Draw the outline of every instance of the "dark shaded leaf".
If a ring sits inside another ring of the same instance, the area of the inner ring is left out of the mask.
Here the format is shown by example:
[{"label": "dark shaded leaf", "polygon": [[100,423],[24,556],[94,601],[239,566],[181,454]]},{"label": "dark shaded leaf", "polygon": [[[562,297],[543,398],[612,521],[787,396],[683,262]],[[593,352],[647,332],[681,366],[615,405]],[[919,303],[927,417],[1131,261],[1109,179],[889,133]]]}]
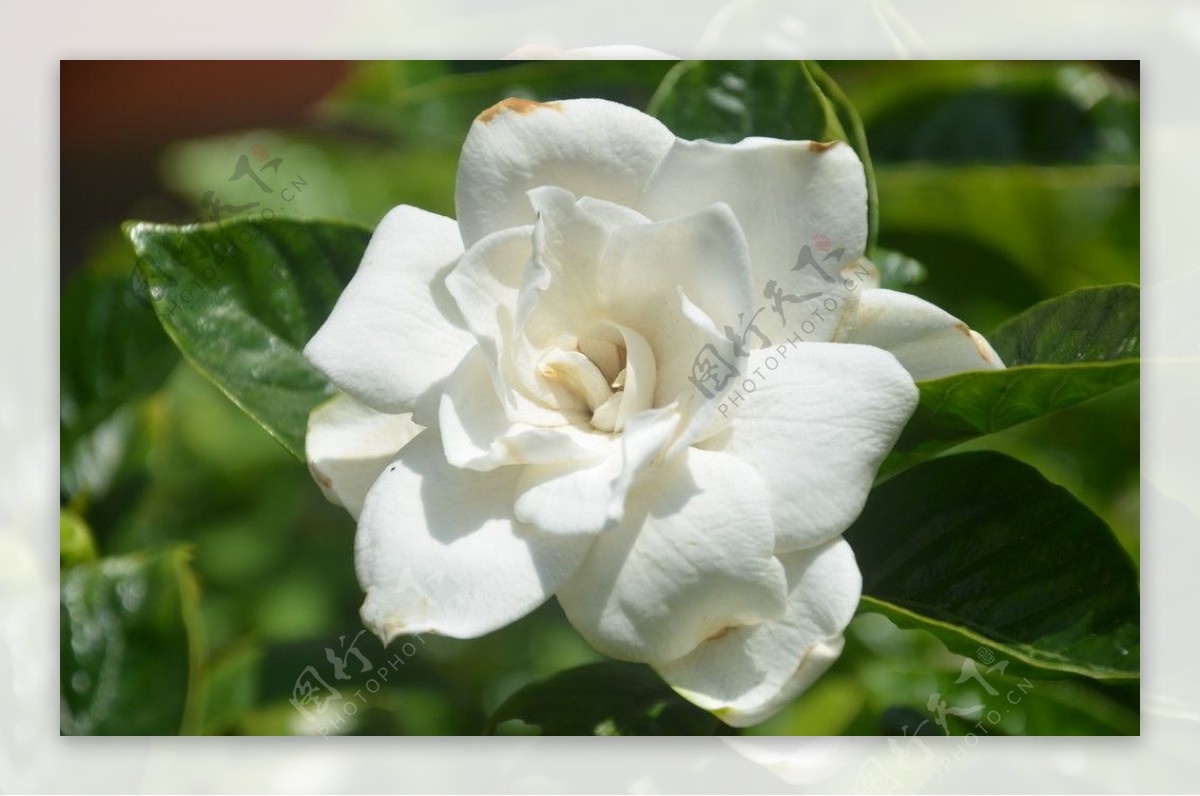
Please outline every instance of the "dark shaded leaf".
[{"label": "dark shaded leaf", "polygon": [[900,626],[931,631],[953,651],[970,657],[984,644],[1019,666],[1106,679],[1127,679],[1139,677],[1140,646],[1138,578],[1134,567],[1106,525],[1065,490],[1046,481],[1035,469],[1000,454],[981,452],[940,458],[901,474],[873,490],[859,518],[846,534],[863,574],[863,610],[882,612]]},{"label": "dark shaded leaf", "polygon": [[178,361],[178,355],[160,329],[134,269],[136,259],[126,247],[124,259],[116,259],[109,268],[88,267],[75,273],[64,288],[61,300],[60,341],[60,425],[61,493],[69,499],[82,489],[94,494],[105,490],[116,471],[133,426],[132,412],[124,411],[124,405],[148,394],[160,385]]},{"label": "dark shaded leaf", "polygon": [[78,565],[62,573],[60,604],[60,668],[61,732],[65,735],[162,735],[179,733],[184,724],[198,653],[198,642],[195,637],[197,588],[187,562],[187,548],[175,548],[161,552],[137,554]]},{"label": "dark shaded leaf", "polygon": [[1000,326],[989,337],[989,341],[1009,367],[1033,364],[1069,364],[1136,359],[1140,356],[1140,289],[1133,284],[1079,289],[1060,297],[1043,302]]}]

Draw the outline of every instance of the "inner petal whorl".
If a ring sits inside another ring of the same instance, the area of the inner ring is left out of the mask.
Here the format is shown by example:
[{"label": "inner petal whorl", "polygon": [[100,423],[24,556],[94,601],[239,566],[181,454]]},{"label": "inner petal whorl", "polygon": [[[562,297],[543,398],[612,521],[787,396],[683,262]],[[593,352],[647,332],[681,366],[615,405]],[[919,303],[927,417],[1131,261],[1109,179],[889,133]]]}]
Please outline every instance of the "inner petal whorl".
[{"label": "inner petal whorl", "polygon": [[613,394],[612,388],[602,372],[592,361],[579,351],[565,351],[557,349],[543,356],[540,366],[540,373],[546,379],[560,383],[576,394],[587,406],[593,412],[611,398]]},{"label": "inner petal whorl", "polygon": [[620,431],[625,423],[621,412],[627,375],[626,347],[596,338],[579,341],[575,351],[557,348],[544,355],[540,360],[539,371],[541,376],[566,388],[577,396],[592,414],[590,423],[595,429],[608,433]]}]

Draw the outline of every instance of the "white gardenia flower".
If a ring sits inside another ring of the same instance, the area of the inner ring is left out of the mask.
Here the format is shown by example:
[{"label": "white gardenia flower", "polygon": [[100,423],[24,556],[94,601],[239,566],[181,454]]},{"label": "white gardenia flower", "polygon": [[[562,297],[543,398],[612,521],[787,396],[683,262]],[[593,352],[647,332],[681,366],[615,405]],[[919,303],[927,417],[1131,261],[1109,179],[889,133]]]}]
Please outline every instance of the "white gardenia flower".
[{"label": "white gardenia flower", "polygon": [[345,393],[312,414],[307,445],[311,469],[328,496],[357,516],[356,565],[366,596],[361,618],[383,641],[421,632],[473,639],[515,621],[555,594],[569,620],[598,651],[618,659],[649,663],[682,695],[737,727],[759,722],[792,700],[836,659],[860,596],[861,576],[842,533],[859,514],[880,463],[917,404],[915,380],[971,369],[1003,367],[986,342],[955,318],[912,296],[872,287],[871,267],[862,258],[868,229],[863,165],[848,145],[752,138],[731,145],[677,139],[659,121],[628,107],[599,99],[542,103],[509,99],[483,112],[471,127],[459,161],[455,221],[404,205],[379,223],[357,273],[304,353]]}]

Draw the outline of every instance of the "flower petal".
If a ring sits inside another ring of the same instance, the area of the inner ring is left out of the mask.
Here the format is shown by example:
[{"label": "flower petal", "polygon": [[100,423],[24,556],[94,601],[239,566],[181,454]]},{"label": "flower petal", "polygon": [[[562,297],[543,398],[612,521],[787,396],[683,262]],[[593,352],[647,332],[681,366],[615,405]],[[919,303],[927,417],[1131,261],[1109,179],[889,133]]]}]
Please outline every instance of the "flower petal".
[{"label": "flower petal", "polygon": [[706,639],[730,626],[777,618],[783,614],[786,590],[783,568],[772,553],[772,528],[763,487],[752,468],[732,456],[692,448],[653,471],[654,477],[641,480],[629,494],[624,521],[597,537],[591,552],[575,574],[557,593],[568,618],[596,650],[616,658],[635,661],[671,660],[685,655]]},{"label": "flower petal", "polygon": [[[772,300],[779,293],[779,307],[757,317],[758,326],[771,341],[779,342],[793,332],[800,319],[807,319],[826,293],[840,291],[839,269],[863,256],[867,232],[867,192],[863,166],[849,145],[752,137],[735,144],[677,140],[648,184],[636,209],[656,220],[689,214],[718,201],[729,205],[744,231],[753,265],[755,294]],[[838,318],[832,316],[821,336],[806,335],[806,339],[829,339]],[[735,319],[714,318],[720,324],[733,323]]]},{"label": "flower petal", "polygon": [[639,332],[650,344],[657,366],[653,406],[678,405],[683,421],[668,456],[673,456],[700,436],[716,409],[717,400],[743,365],[746,352],[737,341],[746,322],[753,323],[754,302],[749,250],[736,218],[727,205],[716,203],[689,215],[664,221],[622,227],[613,231],[603,255],[605,278],[600,289],[606,316]]},{"label": "flower petal", "polygon": [[476,638],[510,623],[535,609],[571,575],[585,556],[592,538],[545,535],[511,518],[511,503],[519,468],[505,467],[486,473],[457,469],[446,462],[437,432],[431,428],[417,437],[381,475],[368,494],[360,519],[356,541],[356,570],[367,597],[361,610],[364,623],[386,643],[401,634],[437,633],[458,638]]},{"label": "flower petal", "polygon": [[917,381],[938,378],[965,371],[1003,369],[1003,363],[983,336],[973,331],[963,322],[936,306],[913,295],[885,289],[862,290],[856,311],[842,338],[847,342],[876,346],[891,352]]},{"label": "flower petal", "polygon": [[[713,342],[713,329],[701,334],[696,324],[689,321],[678,298],[682,294],[718,328],[726,326],[726,335],[754,310],[754,298],[750,256],[745,239],[731,210],[723,204],[711,204],[690,215],[656,223],[626,226],[613,231],[605,255],[604,305],[611,319],[639,331],[649,342],[659,364],[654,405],[661,406],[693,388],[690,379],[693,361],[706,343]],[[717,340],[732,358],[733,345],[717,331]]]},{"label": "flower petal", "polygon": [[544,103],[508,98],[482,113],[471,126],[460,157],[456,189],[456,211],[464,244],[468,247],[492,232],[533,223],[536,214],[525,195],[530,189],[548,184],[563,187],[580,196],[586,195],[633,207],[643,186],[675,138],[659,121],[627,106],[599,99],[578,99]]},{"label": "flower petal", "polygon": [[588,420],[588,414],[572,394],[537,377],[539,352],[523,332],[518,317],[521,294],[530,292],[538,274],[531,265],[533,226],[509,229],[490,235],[469,249],[446,279],[446,284],[485,358],[506,413],[511,419],[538,425],[557,425]]},{"label": "flower petal", "polygon": [[823,343],[786,344],[752,353],[740,390],[727,396],[718,407],[720,415],[728,418],[728,427],[703,445],[723,451],[752,464],[765,484],[776,531],[776,550],[780,552],[812,547],[840,535],[861,511],[880,463],[890,450],[915,407],[919,396],[912,380],[891,354],[869,346]]},{"label": "flower petal", "polygon": [[367,493],[379,475],[409,441],[422,431],[422,427],[413,422],[410,414],[387,414],[378,412],[362,404],[347,394],[341,393],[313,410],[309,417],[306,439],[306,456],[311,474],[328,500],[336,505],[344,506],[355,519],[359,516]]},{"label": "flower petal", "polygon": [[861,591],[861,577],[850,546],[841,538],[816,548],[780,556],[786,571],[789,593],[787,611],[779,620],[735,628],[719,638],[708,640],[683,658],[655,665],[658,672],[678,693],[737,728],[759,723],[785,706],[823,674],[839,655],[843,645],[842,633],[855,613]]},{"label": "flower petal", "polygon": [[626,351],[626,363],[620,404],[616,412],[614,427],[615,431],[623,431],[633,417],[650,409],[653,405],[657,382],[657,368],[653,352],[648,342],[640,334],[628,327],[613,323],[612,325],[620,335]]},{"label": "flower petal", "polygon": [[477,470],[490,470],[502,465],[556,463],[606,455],[614,445],[609,436],[584,425],[565,425],[553,427],[534,426],[509,420],[497,394],[483,352],[477,347],[468,354],[450,379],[441,400],[439,427],[447,460],[452,466]]},{"label": "flower petal", "polygon": [[658,457],[676,434],[680,423],[680,415],[674,405],[640,413],[631,419],[617,441],[612,443],[606,455],[588,460],[526,466],[517,483],[517,497],[514,505],[515,517],[546,532],[564,534],[594,534],[611,527],[624,517],[628,493],[641,473]]},{"label": "flower petal", "polygon": [[[445,274],[463,252],[454,220],[402,205],[389,212],[375,230],[359,268],[334,307],[332,313],[305,348],[305,356],[340,388],[376,410],[392,413],[415,411],[418,398],[427,394],[451,372],[474,342],[444,285]],[[425,409],[437,410],[435,404],[419,407],[419,419],[431,423]]]},{"label": "flower petal", "polygon": [[593,321],[603,316],[606,308],[620,302],[612,296],[614,290],[637,291],[638,285],[618,285],[605,267],[604,257],[612,234],[622,227],[650,224],[645,217],[625,207],[588,197],[579,198],[563,188],[545,186],[530,191],[528,201],[538,215],[534,236],[534,267],[539,271],[541,278],[529,284],[522,294],[523,326],[531,336],[544,342],[556,335],[569,334],[584,335]]},{"label": "flower petal", "polygon": [[690,444],[715,408],[708,400],[698,400],[697,362],[710,362],[723,373],[705,382],[703,393],[710,398],[721,392],[717,385],[741,360],[736,339],[755,306],[749,251],[736,218],[726,205],[715,203],[687,216],[656,223],[611,203],[586,197],[578,200],[566,190],[545,187],[530,193],[539,214],[535,237],[535,263],[545,278],[531,282],[535,287],[522,293],[521,304],[529,307],[525,329],[533,339],[549,340],[556,329],[587,341],[604,322],[632,330],[647,341],[656,365],[652,399],[639,405],[665,406],[678,401],[684,417],[674,452]]}]

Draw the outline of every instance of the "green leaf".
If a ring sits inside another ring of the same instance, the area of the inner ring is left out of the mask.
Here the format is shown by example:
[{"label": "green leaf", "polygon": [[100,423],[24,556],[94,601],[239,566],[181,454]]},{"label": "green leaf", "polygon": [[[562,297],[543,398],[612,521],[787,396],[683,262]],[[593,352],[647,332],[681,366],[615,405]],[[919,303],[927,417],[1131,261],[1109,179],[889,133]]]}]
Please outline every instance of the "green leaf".
[{"label": "green leaf", "polygon": [[999,371],[973,371],[919,383],[920,404],[879,473],[885,477],[974,437],[997,432],[1091,399],[1140,378],[1139,352],[1140,290],[1134,285],[1082,289],[1041,303],[999,327],[988,339],[1009,367]]},{"label": "green leaf", "polygon": [[1106,525],[1066,491],[1046,481],[1035,469],[1000,454],[981,452],[939,458],[899,475],[873,490],[861,515],[846,534],[864,576],[862,610],[882,612],[900,626],[931,631],[953,651],[971,657],[981,645],[997,650],[1015,665],[1102,679],[1129,679],[1139,677],[1139,600],[1137,571]]},{"label": "green leaf", "polygon": [[1009,367],[1033,364],[1068,364],[1136,359],[1140,356],[1140,289],[1133,284],[1081,289],[1060,297],[1043,302],[1000,326],[989,337],[989,341]]},{"label": "green leaf", "polygon": [[665,76],[647,111],[661,120],[675,135],[688,139],[705,139],[732,144],[752,135],[792,140],[843,140],[851,145],[865,166],[868,191],[868,249],[873,245],[878,224],[878,203],[873,169],[862,126],[853,106],[829,76],[812,61],[682,61]]},{"label": "green leaf", "polygon": [[301,461],[307,420],[310,410],[333,394],[333,386],[302,356],[302,348],[325,320],[359,263],[371,233],[365,227],[340,222],[246,219],[226,223],[178,226],[139,223],[126,224],[126,233],[140,256],[139,268],[159,319],[186,359]]},{"label": "green leaf", "polygon": [[158,735],[179,733],[184,725],[199,648],[195,633],[197,588],[187,563],[188,549],[178,547],[161,552],[137,554],[78,565],[62,573],[60,603],[60,668],[61,732],[65,735]]},{"label": "green leaf", "polygon": [[988,372],[971,372],[918,383],[921,402],[880,470],[880,476],[885,477],[975,437],[997,432],[1099,396],[1139,378],[1140,364],[1137,360],[1106,363],[1088,363],[1071,366],[1033,365]]},{"label": "green leaf", "polygon": [[501,705],[488,721],[485,733],[495,734],[498,726],[507,721],[516,720],[539,727],[541,735],[709,735],[719,733],[725,725],[709,713],[685,701],[674,692],[647,666],[621,662],[604,662],[583,665],[520,689]]},{"label": "green leaf", "polygon": [[82,490],[95,495],[104,491],[113,479],[133,429],[133,413],[125,405],[149,394],[163,382],[179,358],[158,326],[135,272],[135,256],[123,242],[99,254],[95,261],[73,275],[64,288],[61,303],[60,338],[60,426],[61,492],[69,498]]}]

